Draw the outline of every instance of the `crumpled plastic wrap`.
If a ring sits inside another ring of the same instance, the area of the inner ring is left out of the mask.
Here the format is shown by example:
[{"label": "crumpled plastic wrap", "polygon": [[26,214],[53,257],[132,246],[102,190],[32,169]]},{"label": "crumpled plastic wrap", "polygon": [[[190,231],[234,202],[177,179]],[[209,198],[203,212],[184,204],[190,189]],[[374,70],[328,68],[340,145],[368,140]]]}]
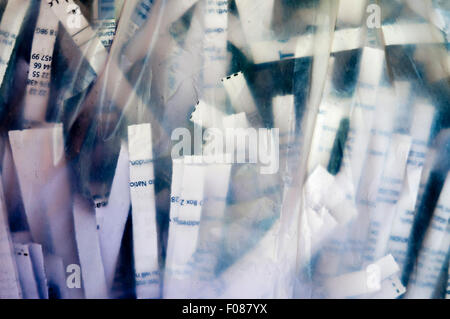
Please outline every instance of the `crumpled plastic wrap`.
[{"label": "crumpled plastic wrap", "polygon": [[450,242],[450,132],[450,83],[450,7],[447,1],[429,0],[88,0],[0,0],[0,298],[443,298],[448,297]]}]

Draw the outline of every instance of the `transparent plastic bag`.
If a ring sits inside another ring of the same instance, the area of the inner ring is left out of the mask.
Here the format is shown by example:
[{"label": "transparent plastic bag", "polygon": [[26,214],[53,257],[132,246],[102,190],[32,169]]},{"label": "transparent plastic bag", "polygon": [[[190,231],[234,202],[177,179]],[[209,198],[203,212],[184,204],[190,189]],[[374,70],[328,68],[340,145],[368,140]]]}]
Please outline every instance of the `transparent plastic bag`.
[{"label": "transparent plastic bag", "polygon": [[1,150],[1,203],[1,248],[7,257],[0,264],[9,287],[0,290],[0,297],[33,298],[443,298],[448,279],[449,240],[448,207],[448,103],[449,99],[448,6],[444,1],[301,0],[168,0],[86,1],[0,0]]}]

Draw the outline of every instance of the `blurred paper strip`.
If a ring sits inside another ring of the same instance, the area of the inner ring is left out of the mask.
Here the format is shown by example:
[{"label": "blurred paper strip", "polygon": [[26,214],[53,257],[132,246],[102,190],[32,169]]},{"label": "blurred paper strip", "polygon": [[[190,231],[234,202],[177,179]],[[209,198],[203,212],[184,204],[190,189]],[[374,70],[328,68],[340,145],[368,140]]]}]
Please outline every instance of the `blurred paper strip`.
[{"label": "blurred paper strip", "polygon": [[275,298],[275,292],[274,287],[277,283],[277,279],[282,275],[278,270],[283,267],[277,265],[276,249],[277,241],[277,231],[279,228],[279,222],[276,222],[258,242],[256,246],[225,271],[218,279],[223,287],[221,293],[217,298]]},{"label": "blurred paper strip", "polygon": [[388,255],[367,266],[365,270],[349,273],[328,279],[325,283],[325,287],[329,297],[334,298],[357,297],[369,293],[376,292],[381,290],[383,281],[392,275],[398,273],[399,268],[392,256],[393,255]]},{"label": "blurred paper strip", "polygon": [[[259,41],[250,44],[254,61],[258,64],[282,60],[282,59],[295,58],[301,58],[311,56],[314,54],[314,42],[317,41],[314,33],[308,33],[297,37],[292,37],[286,41],[269,40]],[[331,50],[332,53],[357,49],[361,47],[363,43],[364,35],[365,35],[361,28],[346,28],[346,29],[335,30]]]},{"label": "blurred paper strip", "polygon": [[0,34],[0,86],[2,85],[4,78],[15,44],[28,9],[32,1],[30,0],[13,0],[8,2],[1,19],[0,26],[1,33]]},{"label": "blurred paper strip", "polygon": [[403,24],[398,23],[394,24],[384,25],[382,27],[384,39],[386,45],[396,45],[419,44],[441,43],[445,42],[444,38],[441,32],[436,28],[432,25],[427,23],[415,24],[410,23],[408,24]]},{"label": "blurred paper strip", "polygon": [[400,296],[406,292],[406,289],[401,282],[398,276],[399,275],[394,274],[381,282],[381,289],[377,292],[372,295],[367,296],[367,298],[378,299],[394,299]]},{"label": "blurred paper strip", "polygon": [[109,48],[113,41],[115,34],[116,25],[115,12],[115,0],[94,0],[93,7],[93,17],[97,30],[97,35],[105,47],[105,48]]},{"label": "blurred paper strip", "polygon": [[409,155],[412,142],[412,136],[403,134],[392,134],[391,141],[387,152],[385,155],[385,162],[383,171],[376,197],[376,207],[369,208],[370,221],[368,241],[364,257],[371,261],[375,260],[381,257],[385,252],[392,224],[395,218],[395,212],[401,192],[406,171],[407,160]]},{"label": "blurred paper strip", "polygon": [[448,270],[447,286],[446,293],[446,299],[450,299],[450,266],[448,265],[447,264]]},{"label": "blurred paper strip", "polygon": [[191,296],[195,297],[199,296],[210,297],[203,292],[204,286],[208,287],[216,279],[217,269],[222,261],[219,257],[222,253],[222,241],[225,234],[224,227],[226,215],[228,189],[232,164],[217,163],[206,165],[204,192],[204,202],[201,215],[202,215],[197,248],[195,253],[194,272],[199,279],[194,281],[192,289]]},{"label": "blurred paper strip", "polygon": [[337,176],[343,186],[347,187],[347,194],[355,199],[363,169],[370,140],[372,127],[376,113],[378,92],[380,83],[385,66],[384,51],[379,49],[368,47],[364,47],[362,51],[360,71],[351,111],[349,116],[350,122],[350,127],[343,155],[342,166]]},{"label": "blurred paper strip", "polygon": [[432,298],[435,290],[438,284],[438,280],[441,270],[445,267],[448,260],[447,256],[449,251],[450,243],[450,174],[447,174],[444,185],[439,196],[438,203],[433,213],[432,219],[427,229],[424,240],[417,259],[416,267],[408,286],[407,297],[413,299]]},{"label": "blurred paper strip", "polygon": [[59,20],[89,63],[94,71],[98,74],[103,70],[107,57],[107,51],[87,20],[82,14],[79,6],[72,0],[59,1],[53,0],[46,0]]},{"label": "blurred paper strip", "polygon": [[6,208],[4,200],[3,186],[0,181],[0,299],[17,299],[22,298],[22,292],[20,284],[18,271],[16,267],[16,263],[13,244],[12,243],[9,228]]},{"label": "blurred paper strip", "polygon": [[349,106],[352,99],[346,98],[337,98],[329,96],[323,99],[320,105],[316,120],[316,124],[314,130],[314,134],[311,141],[311,147],[308,159],[308,173],[311,173],[319,164],[327,168],[331,158],[333,148],[333,144],[338,133],[341,120],[345,119],[349,111]]},{"label": "blurred paper strip", "polygon": [[49,299],[65,299],[69,298],[66,280],[66,270],[64,266],[62,258],[54,255],[49,254],[44,256],[45,270],[47,278],[49,295]]},{"label": "blurred paper strip", "polygon": [[332,52],[337,52],[357,49],[361,47],[363,42],[362,42],[364,34],[359,26],[358,28],[353,28],[338,30],[334,32],[334,37],[333,41]]},{"label": "blurred paper strip", "polygon": [[96,220],[95,215],[94,204],[78,195],[75,195],[73,212],[74,216],[75,230],[76,238],[81,269],[83,286],[86,298],[93,299],[101,299],[108,298],[108,289],[106,283],[104,270],[103,266]]},{"label": "blurred paper strip", "polygon": [[204,128],[222,128],[223,122],[225,115],[226,114],[202,100],[200,100],[195,107],[194,111],[191,115],[190,120],[194,123]]},{"label": "blurred paper strip", "polygon": [[27,245],[15,243],[14,245],[15,251],[15,256],[18,270],[19,274],[20,282],[24,299],[39,299],[39,295],[38,288],[30,254],[29,250]]},{"label": "blurred paper strip", "polygon": [[[65,158],[62,125],[57,123],[48,127],[24,130],[9,131],[9,135],[14,161],[17,171],[19,183],[28,223],[33,240],[42,245],[45,253],[54,254],[63,258],[64,265],[78,264],[78,260],[73,221],[71,188]],[[80,297],[82,293],[81,289],[70,289],[67,293],[73,297]]]},{"label": "blurred paper strip", "polygon": [[292,151],[293,144],[295,137],[295,116],[294,95],[286,95],[282,96],[275,96],[272,100],[273,128],[279,128],[279,132],[280,136],[279,140],[280,146],[280,162],[279,166],[281,170],[282,175],[286,176],[289,168],[288,161],[288,157]]},{"label": "blurred paper strip", "polygon": [[204,10],[204,29],[203,46],[203,72],[202,76],[203,82],[203,98],[208,102],[218,105],[222,105],[225,101],[226,96],[221,88],[218,78],[223,78],[226,74],[228,66],[227,51],[228,17],[228,2],[221,0],[206,0]]},{"label": "blurred paper strip", "polygon": [[274,4],[274,0],[262,0],[258,1],[246,0],[235,0],[239,15],[239,16],[247,42],[251,44],[255,41],[262,40],[268,37],[271,33],[270,26],[271,28],[273,10]]},{"label": "blurred paper strip", "polygon": [[169,0],[167,6],[163,22],[164,22],[164,26],[168,26],[172,23],[179,19],[187,11],[194,5],[199,1],[197,0]]},{"label": "blurred paper strip", "polygon": [[28,244],[28,250],[29,250],[33,266],[34,273],[36,278],[40,299],[49,299],[48,290],[48,285],[45,270],[44,261],[44,257],[41,245],[33,243]]},{"label": "blurred paper strip", "polygon": [[337,17],[337,24],[343,24],[360,25],[361,21],[364,16],[368,2],[367,0],[340,0],[339,5]]},{"label": "blurred paper strip", "polygon": [[248,120],[252,126],[257,128],[262,126],[262,120],[255,102],[246,80],[242,72],[239,72],[226,77],[222,79],[223,84],[227,93],[229,97],[235,113],[245,112]]},{"label": "blurred paper strip", "polygon": [[396,208],[396,215],[392,223],[390,233],[389,240],[387,244],[387,252],[391,253],[402,268],[404,264],[405,258],[407,251],[407,243],[412,227],[415,209],[418,201],[421,179],[421,177],[427,175],[424,171],[424,167],[427,155],[429,152],[428,143],[435,111],[433,106],[426,101],[418,101],[413,107],[413,116],[410,131],[413,139],[408,157],[406,168],[406,175],[402,190]]},{"label": "blurred paper strip", "polygon": [[[160,22],[165,3],[163,0],[153,2],[153,0],[129,0],[124,5],[122,17],[118,26],[114,42],[111,47],[110,53],[107,57],[107,62],[92,88],[82,103],[82,108],[85,113],[81,125],[86,131],[92,120],[92,116],[99,109],[106,113],[115,107],[120,118],[111,119],[111,114],[107,115],[107,121],[105,126],[100,132],[100,136],[107,138],[116,132],[118,123],[125,115],[130,117],[137,116],[136,109],[147,104],[138,94],[135,87],[144,82],[142,72],[136,81],[131,81],[125,75],[135,63],[149,56],[155,45],[159,30]],[[160,122],[155,118],[153,112],[147,112],[148,120],[152,125],[152,133],[156,136],[166,133],[160,126]]]},{"label": "blurred paper strip", "polygon": [[113,283],[118,260],[122,240],[126,222],[129,214],[130,206],[129,177],[129,162],[127,145],[122,143],[109,198],[105,206],[96,207],[95,212],[99,229],[101,252],[106,280],[108,289],[111,290]]}]

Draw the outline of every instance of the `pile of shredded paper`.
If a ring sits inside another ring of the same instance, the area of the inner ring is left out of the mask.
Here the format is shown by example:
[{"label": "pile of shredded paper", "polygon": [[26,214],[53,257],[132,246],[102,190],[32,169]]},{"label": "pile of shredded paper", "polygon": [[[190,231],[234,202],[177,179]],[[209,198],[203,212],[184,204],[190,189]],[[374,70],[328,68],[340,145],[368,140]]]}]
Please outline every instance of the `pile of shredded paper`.
[{"label": "pile of shredded paper", "polygon": [[446,0],[0,0],[0,298],[450,298],[450,2]]}]

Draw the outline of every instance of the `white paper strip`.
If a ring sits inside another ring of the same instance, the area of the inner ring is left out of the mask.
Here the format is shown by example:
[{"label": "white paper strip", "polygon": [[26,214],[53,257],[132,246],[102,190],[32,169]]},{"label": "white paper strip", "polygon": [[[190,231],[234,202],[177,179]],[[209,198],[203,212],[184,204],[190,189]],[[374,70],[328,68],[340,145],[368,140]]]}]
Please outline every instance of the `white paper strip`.
[{"label": "white paper strip", "polygon": [[160,276],[158,255],[155,197],[152,139],[152,130],[150,124],[129,125],[128,130],[130,181],[130,190],[132,211],[134,261],[136,285],[136,293],[138,298],[158,298],[160,295]]},{"label": "white paper strip", "polygon": [[164,297],[171,293],[171,278],[173,274],[171,274],[171,267],[175,262],[175,258],[176,248],[174,244],[176,242],[177,230],[175,225],[174,227],[174,220],[178,220],[178,212],[181,206],[179,204],[179,199],[181,198],[181,194],[183,177],[184,163],[183,164],[184,158],[173,159],[172,172],[172,176],[170,204],[170,213],[168,235],[168,243],[165,264],[164,280],[163,295]]},{"label": "white paper strip", "polygon": [[24,119],[27,121],[43,122],[45,119],[50,91],[51,68],[53,56],[54,47],[58,30],[58,20],[45,1],[41,1],[38,19],[34,33],[30,59],[30,65],[29,69],[24,108]]},{"label": "white paper strip", "polygon": [[[186,157],[182,158],[184,167],[177,166],[174,173],[183,175],[173,176],[175,186],[172,190],[172,203],[171,208],[175,209],[173,219],[171,214],[170,232],[172,240],[168,242],[168,253],[170,253],[166,262],[166,280],[164,290],[164,298],[184,298],[188,297],[191,290],[192,280],[190,276],[192,274],[192,270],[189,264],[196,250],[198,242],[200,222],[204,197],[205,167],[203,164],[194,163],[199,160],[196,156],[191,157]],[[179,194],[175,193],[179,190]]]}]

